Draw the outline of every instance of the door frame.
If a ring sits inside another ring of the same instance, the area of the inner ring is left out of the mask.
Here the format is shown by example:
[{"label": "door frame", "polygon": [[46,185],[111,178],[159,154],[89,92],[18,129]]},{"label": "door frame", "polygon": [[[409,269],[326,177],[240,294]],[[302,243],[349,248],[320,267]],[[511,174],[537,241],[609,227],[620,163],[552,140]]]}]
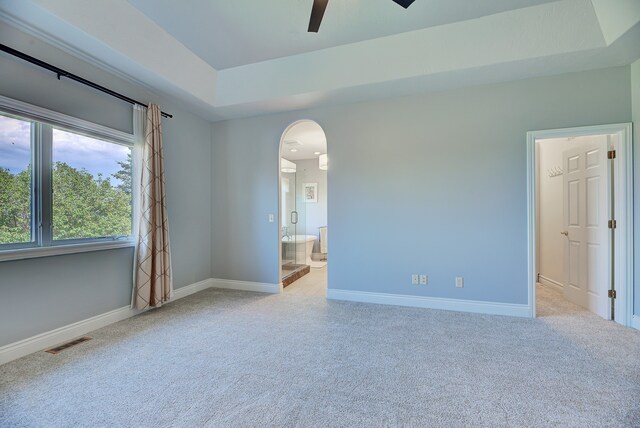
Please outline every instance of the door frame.
[{"label": "door frame", "polygon": [[[537,235],[537,190],[538,161],[535,141],[543,139],[574,137],[609,134],[619,134],[619,141],[616,150],[616,167],[614,173],[614,199],[617,227],[614,248],[616,256],[613,268],[616,280],[615,322],[627,326],[631,326],[633,314],[633,169],[632,123],[613,124],[533,131],[527,132],[527,221],[528,259],[528,305],[531,319],[536,317]],[[611,270],[610,262],[606,262]]]},{"label": "door frame", "polygon": [[[319,125],[326,137],[326,133],[324,128],[317,120],[308,118],[302,118],[294,121],[288,124],[281,134],[278,149],[278,163],[277,161],[278,168],[277,172],[278,180],[277,184],[278,194],[278,202],[277,217],[275,220],[278,226],[278,272],[279,292],[282,293],[284,289],[282,282],[282,228],[281,224],[282,216],[282,195],[281,190],[282,182],[281,169],[282,147],[285,137],[291,128],[300,123],[307,122],[312,122]],[[326,152],[328,155],[328,140],[326,143]],[[328,209],[329,205],[327,202],[327,219],[328,217]],[[327,177],[327,187],[329,180],[327,175]]]}]

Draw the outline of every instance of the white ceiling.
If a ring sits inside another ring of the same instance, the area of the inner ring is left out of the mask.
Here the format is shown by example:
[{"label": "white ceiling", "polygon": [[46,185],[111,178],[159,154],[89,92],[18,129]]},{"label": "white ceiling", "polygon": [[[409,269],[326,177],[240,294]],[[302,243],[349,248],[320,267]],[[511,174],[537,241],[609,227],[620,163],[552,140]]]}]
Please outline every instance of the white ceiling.
[{"label": "white ceiling", "polygon": [[313,0],[191,0],[187,1],[163,0],[127,0],[192,51],[218,70],[254,63],[425,28],[467,20],[502,12],[549,2],[554,0],[416,0],[407,11],[390,0],[330,0],[327,7],[319,33],[308,33],[307,29]]},{"label": "white ceiling", "polygon": [[[319,34],[306,34],[311,0],[95,0],[0,0],[0,20],[92,63],[141,83],[158,93],[171,96],[197,114],[212,121],[460,87],[631,64],[640,57],[640,0],[417,0],[407,11],[388,0],[330,0]],[[29,45],[13,46],[29,52]]]},{"label": "white ceiling", "polygon": [[[316,152],[323,154],[327,152],[327,143],[325,134],[320,125],[313,121],[305,120],[297,123],[290,127],[283,136],[283,140],[281,148],[281,156],[286,159],[292,161],[317,158]],[[290,148],[295,148],[296,151],[292,152]],[[288,144],[293,141],[295,144]]]}]

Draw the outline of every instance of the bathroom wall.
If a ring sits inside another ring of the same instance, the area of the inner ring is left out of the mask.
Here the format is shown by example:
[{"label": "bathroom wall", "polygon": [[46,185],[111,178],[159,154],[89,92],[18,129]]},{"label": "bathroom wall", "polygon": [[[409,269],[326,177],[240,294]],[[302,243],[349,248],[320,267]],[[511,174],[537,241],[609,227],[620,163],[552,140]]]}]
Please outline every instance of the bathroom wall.
[{"label": "bathroom wall", "polygon": [[298,171],[304,171],[304,180],[298,183],[298,192],[304,192],[304,183],[317,183],[318,186],[317,203],[305,203],[306,215],[306,234],[318,237],[314,244],[313,253],[320,253],[319,232],[319,227],[327,226],[327,171],[319,169],[318,158],[313,159],[301,160],[295,161]]},{"label": "bathroom wall", "polygon": [[[278,223],[268,223],[268,213],[277,213],[279,141],[288,124],[303,118],[317,121],[326,133],[332,163],[327,174],[332,263],[328,273],[329,288],[348,290],[523,304],[527,304],[527,240],[526,131],[631,121],[630,68],[621,67],[457,89],[448,91],[213,123],[213,244],[212,269],[214,277],[271,283],[278,283]],[[429,287],[411,286],[410,273],[429,274]],[[454,276],[464,276],[465,288],[455,288]]]}]

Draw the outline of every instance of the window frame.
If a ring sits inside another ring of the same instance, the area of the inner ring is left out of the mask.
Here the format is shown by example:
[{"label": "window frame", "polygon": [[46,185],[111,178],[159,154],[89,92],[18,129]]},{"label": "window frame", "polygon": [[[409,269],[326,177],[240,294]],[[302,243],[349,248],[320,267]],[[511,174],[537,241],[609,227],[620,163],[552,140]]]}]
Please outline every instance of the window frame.
[{"label": "window frame", "polygon": [[[0,244],[0,261],[14,260],[128,247],[136,246],[134,233],[137,216],[133,209],[136,205],[137,193],[135,188],[136,166],[134,153],[135,139],[134,135],[6,97],[0,95],[0,113],[21,120],[32,120],[31,145],[32,179],[32,188],[31,243]],[[130,236],[121,236],[59,240],[53,240],[52,195],[52,174],[53,128],[62,130],[128,147],[132,150],[132,202],[132,231]]]}]

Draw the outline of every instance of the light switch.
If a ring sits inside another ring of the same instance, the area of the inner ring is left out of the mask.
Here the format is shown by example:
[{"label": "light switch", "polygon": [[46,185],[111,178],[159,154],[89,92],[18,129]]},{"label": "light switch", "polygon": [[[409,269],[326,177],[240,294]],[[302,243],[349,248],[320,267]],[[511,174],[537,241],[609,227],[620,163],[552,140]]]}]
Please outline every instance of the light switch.
[{"label": "light switch", "polygon": [[269,214],[268,217],[268,221],[271,223],[275,222],[274,221],[274,214]]}]

